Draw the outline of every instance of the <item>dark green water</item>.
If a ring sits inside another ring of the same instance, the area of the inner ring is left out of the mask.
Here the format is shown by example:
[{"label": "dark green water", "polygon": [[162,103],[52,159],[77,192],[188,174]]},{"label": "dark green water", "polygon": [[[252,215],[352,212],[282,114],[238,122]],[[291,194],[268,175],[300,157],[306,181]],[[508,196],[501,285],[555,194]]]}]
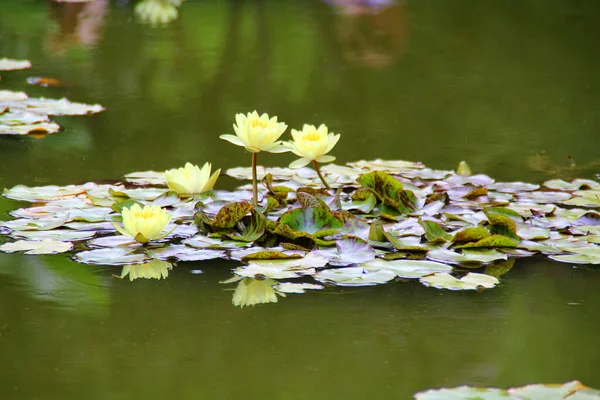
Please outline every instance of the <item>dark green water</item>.
[{"label": "dark green water", "polygon": [[[476,170],[502,180],[542,181],[554,176],[596,178],[600,156],[600,53],[598,49],[600,3],[593,1],[406,1],[379,12],[347,13],[319,1],[185,1],[179,19],[160,29],[137,23],[131,3],[98,1],[90,5],[56,5],[40,0],[6,1],[0,12],[0,56],[30,59],[32,70],[2,73],[0,89],[24,90],[32,95],[103,104],[109,110],[93,117],[57,117],[65,131],[43,139],[0,137],[0,186],[62,184],[117,177],[132,171],[173,168],[189,161],[225,168],[247,164],[247,155],[217,137],[230,132],[234,114],[254,110],[275,114],[292,127],[322,122],[343,135],[335,151],[339,162],[378,158],[420,160],[433,168],[452,169],[463,158]],[[122,281],[111,277],[120,269],[83,266],[59,256],[0,255],[0,399],[165,399],[271,398],[276,399],[407,398],[420,389],[463,384],[505,386],[576,379],[600,388],[600,350],[596,344],[600,309],[600,274],[597,267],[576,267],[540,259],[519,261],[498,288],[481,293],[441,292],[412,283],[291,295],[275,304],[239,309],[231,305],[232,293],[219,284],[235,263],[180,263],[165,281]],[[28,76],[52,77],[66,83],[62,88],[31,87],[24,82]],[[260,155],[266,165],[285,165],[294,159],[288,155]],[[16,203],[1,200],[0,211],[11,209]],[[218,185],[232,188],[232,182],[222,178]]]}]

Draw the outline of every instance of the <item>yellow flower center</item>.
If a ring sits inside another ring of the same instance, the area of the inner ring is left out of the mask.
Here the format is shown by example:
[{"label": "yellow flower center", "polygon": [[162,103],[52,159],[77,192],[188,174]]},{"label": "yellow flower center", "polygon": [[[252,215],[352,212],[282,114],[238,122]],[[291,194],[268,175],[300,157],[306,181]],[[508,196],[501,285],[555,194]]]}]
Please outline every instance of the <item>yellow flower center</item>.
[{"label": "yellow flower center", "polygon": [[268,126],[268,121],[264,121],[260,119],[254,119],[250,121],[249,121],[253,128],[259,127],[264,129],[265,128]]},{"label": "yellow flower center", "polygon": [[152,209],[148,208],[143,208],[145,209],[136,210],[133,215],[136,218],[145,218],[143,219],[153,218],[155,215],[154,211]]},{"label": "yellow flower center", "polygon": [[304,135],[304,140],[313,141],[319,141],[321,138],[318,132],[316,131],[312,131]]}]

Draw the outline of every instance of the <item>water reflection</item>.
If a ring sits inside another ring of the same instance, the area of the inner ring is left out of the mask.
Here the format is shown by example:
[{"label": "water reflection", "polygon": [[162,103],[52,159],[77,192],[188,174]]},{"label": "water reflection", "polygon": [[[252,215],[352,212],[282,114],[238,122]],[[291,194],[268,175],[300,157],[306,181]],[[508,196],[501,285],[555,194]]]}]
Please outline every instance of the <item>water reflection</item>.
[{"label": "water reflection", "polygon": [[81,314],[102,315],[107,314],[110,303],[109,277],[99,275],[92,269],[81,265],[70,260],[63,255],[42,256],[8,255],[3,254],[0,258],[0,274],[9,276],[17,280],[21,286],[20,291],[26,293],[35,299],[55,304],[58,308]]},{"label": "water reflection", "polygon": [[138,3],[135,8],[135,13],[138,19],[143,23],[155,26],[167,24],[178,18],[178,8],[183,0],[143,0]]},{"label": "water reflection", "polygon": [[232,303],[236,306],[242,307],[247,306],[253,306],[257,304],[272,303],[278,303],[277,294],[280,294],[273,287],[279,283],[273,279],[267,278],[263,279],[249,278],[244,278],[238,282],[238,285],[233,295]]},{"label": "water reflection", "polygon": [[336,18],[336,32],[342,47],[345,60],[349,62],[375,68],[380,68],[388,66],[393,62],[401,57],[404,52],[408,33],[408,26],[405,5],[396,1],[384,0],[330,0],[326,1],[342,11]]},{"label": "water reflection", "polygon": [[60,2],[50,1],[49,9],[51,17],[59,24],[45,36],[44,47],[48,54],[52,56],[65,56],[67,50],[73,47],[80,47],[91,48],[97,45],[102,36],[106,17],[109,11],[109,0],[96,0],[87,2]]},{"label": "water reflection", "polygon": [[122,279],[129,276],[130,281],[140,278],[149,279],[166,279],[169,274],[169,270],[173,270],[173,264],[165,261],[155,259],[148,262],[141,264],[126,265],[122,268],[122,272],[120,276]]}]

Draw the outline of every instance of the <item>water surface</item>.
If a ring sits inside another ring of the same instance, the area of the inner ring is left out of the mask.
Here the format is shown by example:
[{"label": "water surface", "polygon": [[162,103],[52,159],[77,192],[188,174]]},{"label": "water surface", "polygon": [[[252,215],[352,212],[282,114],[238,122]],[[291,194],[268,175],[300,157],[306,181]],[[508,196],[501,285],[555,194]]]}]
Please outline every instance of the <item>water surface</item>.
[{"label": "water surface", "polygon": [[[247,163],[249,155],[217,138],[220,133],[231,133],[234,113],[255,110],[277,115],[292,127],[324,123],[343,136],[335,150],[339,162],[378,158],[420,160],[437,169],[452,169],[464,158],[474,170],[502,180],[542,181],[551,177],[597,177],[599,156],[600,54],[597,49],[599,3],[594,1],[404,1],[383,8],[353,7],[342,1],[185,1],[175,22],[156,28],[137,22],[130,2],[100,0],[86,6],[30,0],[4,6],[0,15],[0,56],[32,60],[32,70],[2,73],[1,89],[24,90],[33,96],[60,97],[107,106],[108,111],[91,117],[60,117],[64,131],[42,139],[0,137],[0,186],[58,184],[117,178],[132,171],[178,167],[187,161],[212,164],[223,169]],[[422,287],[413,282],[355,289],[334,289],[279,299],[279,303],[241,309],[231,306],[231,292],[217,282],[229,277],[233,262],[180,263],[165,281],[129,281],[112,278],[120,269],[84,266],[59,256],[0,255],[0,367],[0,397],[9,399],[252,398],[303,399],[326,398],[407,398],[420,389],[463,384],[505,386],[576,379],[600,388],[600,350],[595,346],[600,308],[599,273],[595,267],[558,264],[542,258],[519,260],[498,288],[480,293],[454,293]],[[28,76],[48,76],[66,82],[62,88],[31,87],[24,82]],[[293,160],[290,155],[260,155],[265,165],[285,165]],[[0,199],[2,219],[17,203]],[[222,178],[218,184],[232,188],[235,182]]]}]

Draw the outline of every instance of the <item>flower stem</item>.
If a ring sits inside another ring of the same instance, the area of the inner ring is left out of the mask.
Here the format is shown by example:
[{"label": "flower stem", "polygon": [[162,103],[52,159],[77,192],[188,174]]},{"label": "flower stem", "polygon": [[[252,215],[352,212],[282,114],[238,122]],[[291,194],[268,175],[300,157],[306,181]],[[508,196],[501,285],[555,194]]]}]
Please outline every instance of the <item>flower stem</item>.
[{"label": "flower stem", "polygon": [[252,155],[252,172],[253,194],[252,203],[254,207],[258,207],[258,197],[257,176],[257,154],[259,153],[253,152]]},{"label": "flower stem", "polygon": [[313,160],[313,164],[314,168],[318,175],[320,179],[326,188],[327,190],[331,190],[331,188],[326,181],[320,171],[318,164],[316,160]]}]

